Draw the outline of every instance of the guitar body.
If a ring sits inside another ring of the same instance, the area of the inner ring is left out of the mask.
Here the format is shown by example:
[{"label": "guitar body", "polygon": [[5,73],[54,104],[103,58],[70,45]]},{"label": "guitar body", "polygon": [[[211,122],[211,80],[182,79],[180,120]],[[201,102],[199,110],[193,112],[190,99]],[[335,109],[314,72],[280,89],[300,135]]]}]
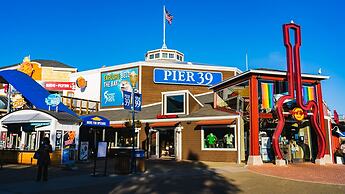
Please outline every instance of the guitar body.
[{"label": "guitar body", "polygon": [[[319,110],[317,104],[314,100],[309,101],[305,104],[303,103],[302,92],[302,86],[300,64],[300,60],[299,49],[301,45],[301,37],[300,26],[292,23],[283,25],[284,39],[284,43],[286,48],[287,58],[287,70],[288,90],[288,94],[278,99],[276,106],[276,111],[278,119],[278,123],[275,131],[272,138],[272,142],[273,148],[278,160],[283,159],[283,155],[279,146],[279,138],[285,126],[285,119],[283,107],[285,100],[296,100],[297,104],[297,107],[304,111],[301,113],[307,116],[312,127],[315,131],[317,135],[318,149],[317,159],[323,158],[325,154],[325,147],[326,143],[325,136],[321,127],[319,117]],[[292,29],[294,31],[295,43],[293,48],[290,40],[290,32]]]}]

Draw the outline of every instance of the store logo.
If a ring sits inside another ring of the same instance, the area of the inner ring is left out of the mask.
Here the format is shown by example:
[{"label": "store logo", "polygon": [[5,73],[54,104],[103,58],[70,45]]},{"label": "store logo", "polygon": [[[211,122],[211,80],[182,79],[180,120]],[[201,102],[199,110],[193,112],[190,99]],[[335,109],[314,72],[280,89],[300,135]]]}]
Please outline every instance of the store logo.
[{"label": "store logo", "polygon": [[105,99],[105,103],[112,102],[116,101],[115,100],[115,93],[109,93],[109,91],[105,91],[104,94],[103,93]]},{"label": "store logo", "polygon": [[92,120],[95,121],[101,121],[103,119],[99,117],[93,117]]},{"label": "store logo", "polygon": [[84,92],[86,87],[87,87],[87,82],[84,77],[81,77],[81,76],[77,78],[76,83],[77,87],[81,88],[81,91]]},{"label": "store logo", "polygon": [[12,98],[11,96],[11,101],[13,102],[11,102],[14,109],[18,109],[23,107],[26,103],[24,99],[21,94],[15,94]]},{"label": "store logo", "polygon": [[297,107],[293,109],[292,112],[293,117],[298,121],[300,121],[304,119],[304,112],[301,108]]}]

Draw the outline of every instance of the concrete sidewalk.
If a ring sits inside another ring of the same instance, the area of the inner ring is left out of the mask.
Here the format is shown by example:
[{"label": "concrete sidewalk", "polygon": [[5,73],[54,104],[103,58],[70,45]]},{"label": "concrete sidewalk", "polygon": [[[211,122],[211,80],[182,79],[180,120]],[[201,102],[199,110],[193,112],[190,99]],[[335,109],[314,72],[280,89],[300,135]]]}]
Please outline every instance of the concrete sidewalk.
[{"label": "concrete sidewalk", "polygon": [[[227,163],[182,161],[182,162],[159,160],[150,160],[147,165],[148,169],[145,173],[129,175],[113,175],[93,177],[90,175],[92,171],[92,164],[79,164],[77,170],[66,170],[54,167],[49,169],[49,182],[35,182],[33,178],[36,171],[35,167],[15,165],[6,167],[0,171],[0,193],[50,193],[48,194],[61,193],[65,194],[72,193],[117,193],[121,194],[134,193],[184,193],[188,194],[201,193],[209,194],[236,193],[341,193],[345,193],[345,186],[313,183],[296,181],[253,173],[247,166]],[[102,170],[103,165],[99,165],[99,170]],[[112,164],[110,161],[110,168]]]}]

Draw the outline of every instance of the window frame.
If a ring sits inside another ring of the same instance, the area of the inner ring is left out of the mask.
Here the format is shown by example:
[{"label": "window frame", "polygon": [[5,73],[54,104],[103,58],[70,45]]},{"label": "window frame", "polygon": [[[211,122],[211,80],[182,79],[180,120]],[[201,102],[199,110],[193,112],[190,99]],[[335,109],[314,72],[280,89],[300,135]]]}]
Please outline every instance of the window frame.
[{"label": "window frame", "polygon": [[[132,146],[126,147],[120,146],[122,147],[118,146],[117,147],[118,138],[117,140],[118,134],[120,132],[116,131],[115,130],[114,136],[115,140],[114,138],[114,145],[116,146],[112,146],[111,144],[110,148],[113,149],[132,149]],[[137,143],[136,141],[137,145],[134,147],[137,149],[139,149],[139,145],[140,141],[139,138],[140,128],[136,128],[135,130],[137,138]]]},{"label": "window frame", "polygon": [[[164,103],[164,115],[182,115],[187,114],[187,99],[186,95],[187,96],[186,92],[179,92],[175,93],[166,93],[165,92],[163,101]],[[182,95],[183,97],[183,112],[173,113],[168,113],[167,110],[167,97],[174,96],[179,96]]]},{"label": "window frame", "polygon": [[[200,137],[201,143],[201,150],[204,151],[237,151],[237,135],[236,130],[237,126],[235,125],[212,125],[208,126],[201,126],[201,139]],[[225,129],[229,128],[233,128],[234,130],[234,148],[205,148],[204,145],[204,129],[208,129],[206,128],[225,128]]]}]

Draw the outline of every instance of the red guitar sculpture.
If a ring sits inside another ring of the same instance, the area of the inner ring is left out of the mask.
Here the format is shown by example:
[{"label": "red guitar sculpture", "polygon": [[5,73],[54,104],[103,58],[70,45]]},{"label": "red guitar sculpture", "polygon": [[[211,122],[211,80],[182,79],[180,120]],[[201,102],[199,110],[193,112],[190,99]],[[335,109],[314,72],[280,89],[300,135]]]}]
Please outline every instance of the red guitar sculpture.
[{"label": "red guitar sculpture", "polygon": [[[299,111],[299,115],[303,117],[303,115],[307,115],[310,122],[317,135],[318,149],[317,159],[323,158],[325,154],[325,147],[326,143],[324,134],[319,123],[319,110],[317,104],[314,100],[309,101],[305,104],[303,103],[302,92],[301,67],[300,69],[300,54],[299,49],[301,45],[301,33],[300,26],[293,23],[288,24],[283,24],[284,44],[286,48],[287,62],[287,71],[288,91],[288,95],[283,96],[278,100],[276,105],[277,109],[276,110],[278,118],[278,123],[275,131],[272,138],[272,142],[273,148],[278,160],[282,160],[283,156],[281,151],[279,147],[279,138],[285,125],[285,118],[283,112],[283,105],[286,100],[295,100]],[[290,41],[290,31],[294,31],[295,43],[293,47]]]}]

